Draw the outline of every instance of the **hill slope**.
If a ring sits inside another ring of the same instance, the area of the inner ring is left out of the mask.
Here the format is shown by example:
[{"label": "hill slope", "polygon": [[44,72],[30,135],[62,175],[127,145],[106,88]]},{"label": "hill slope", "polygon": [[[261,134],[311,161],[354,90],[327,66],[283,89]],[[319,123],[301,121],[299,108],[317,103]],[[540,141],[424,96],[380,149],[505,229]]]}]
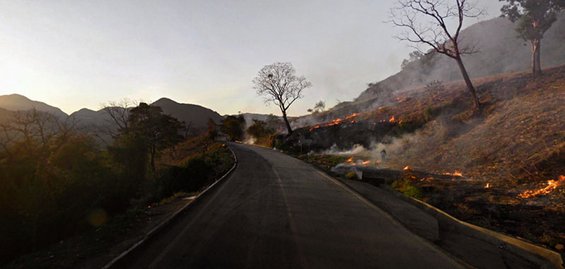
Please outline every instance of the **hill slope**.
[{"label": "hill slope", "polygon": [[[223,118],[216,112],[210,109],[197,105],[179,103],[167,98],[162,98],[150,105],[161,107],[164,113],[172,116],[183,122],[191,124],[191,128],[198,133],[207,128],[208,119],[212,119],[215,123],[220,123]],[[103,110],[94,111],[89,109],[82,109],[71,114],[70,116],[77,120],[81,126],[94,131],[96,129],[91,127],[96,127],[99,129],[106,129],[114,125],[109,115]]]},{"label": "hill slope", "polygon": [[[495,18],[490,20],[480,22],[472,25],[462,31],[462,44],[472,44],[479,52],[475,54],[464,56],[463,60],[471,77],[475,78],[503,73],[529,70],[531,57],[529,45],[516,35],[515,25],[505,18]],[[386,104],[390,101],[391,93],[395,91],[417,88],[422,86],[431,81],[437,80],[447,82],[461,79],[458,67],[452,59],[444,56],[431,53],[420,59],[412,62],[399,72],[377,83],[370,83],[368,88],[361,93],[353,102],[345,102],[336,106],[330,110],[330,114],[342,116],[356,111]],[[565,64],[565,15],[563,13],[545,35],[541,45],[542,69]]]},{"label": "hill slope", "polygon": [[30,100],[30,99],[24,96],[17,94],[12,94],[10,95],[6,95],[0,96],[0,108],[11,111],[23,111],[35,109],[39,111],[51,113],[57,117],[63,119],[67,117],[67,114],[60,109],[56,107],[51,106],[42,102]]},{"label": "hill slope", "polygon": [[167,98],[161,98],[150,105],[161,107],[164,113],[168,114],[187,124],[191,124],[192,128],[199,130],[206,129],[209,118],[216,123],[220,123],[222,121],[223,117],[216,112],[210,109],[197,105],[191,104],[187,104],[179,103]]},{"label": "hill slope", "polygon": [[[432,95],[425,88],[417,88],[412,91],[393,93],[389,104],[352,115],[310,127],[296,130],[294,136],[310,140],[310,144],[302,152],[318,149],[322,154],[341,154],[357,161],[359,166],[366,162],[366,169],[385,171],[398,171],[405,183],[415,187],[425,201],[463,220],[539,243],[563,253],[565,214],[565,65],[545,70],[544,75],[534,80],[529,73],[515,73],[492,76],[476,80],[477,90],[484,107],[479,115],[472,116],[472,103],[463,81],[446,83],[444,90]],[[383,149],[387,152],[385,161],[379,154]]]},{"label": "hill slope", "polygon": [[548,70],[543,78],[536,80],[529,79],[527,74],[519,74],[491,77],[479,83],[479,93],[486,106],[483,117],[466,119],[470,103],[463,84],[451,86],[452,90],[438,96],[444,103],[429,103],[414,96],[405,96],[408,100],[391,107],[391,113],[396,113],[401,120],[405,115],[416,114],[420,110],[432,109],[438,111],[439,115],[414,134],[396,140],[391,146],[391,158],[398,168],[408,165],[440,171],[462,169],[469,175],[498,181],[519,182],[527,182],[531,180],[545,180],[565,174],[565,167],[547,164],[565,163],[565,100],[565,66]]}]

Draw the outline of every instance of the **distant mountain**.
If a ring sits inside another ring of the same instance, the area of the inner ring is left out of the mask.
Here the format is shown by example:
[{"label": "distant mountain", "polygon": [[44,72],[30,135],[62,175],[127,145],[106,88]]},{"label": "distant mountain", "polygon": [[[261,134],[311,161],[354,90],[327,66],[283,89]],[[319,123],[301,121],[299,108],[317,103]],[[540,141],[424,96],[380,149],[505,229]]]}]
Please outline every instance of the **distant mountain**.
[{"label": "distant mountain", "polygon": [[83,121],[86,122],[92,122],[101,123],[105,122],[110,119],[110,118],[107,113],[102,110],[96,111],[85,108],[84,108],[72,113],[70,116]]},{"label": "distant mountain", "polygon": [[[191,125],[191,128],[197,132],[204,131],[207,127],[208,119],[212,119],[214,122],[219,123],[222,121],[223,117],[216,112],[207,108],[198,105],[190,104],[182,104],[167,98],[162,98],[150,105],[154,106],[158,106],[162,108],[163,112],[176,118],[180,121]],[[95,111],[88,109],[82,109],[71,114],[70,117],[74,118],[79,124],[81,126],[90,130],[105,130],[112,129],[114,125],[111,118],[106,111],[102,110]]]},{"label": "distant mountain", "polygon": [[[69,116],[60,109],[38,101],[34,101],[24,96],[15,94],[0,96],[0,120],[5,120],[15,111],[24,111],[34,109],[44,112],[50,113],[61,119],[71,118],[77,122],[78,126],[85,130],[96,133],[103,132],[108,133],[108,130],[115,129],[114,123],[106,111],[102,110],[96,111],[84,108],[73,113]],[[150,105],[154,106],[158,106],[162,108],[163,112],[176,118],[180,121],[191,125],[192,130],[198,133],[206,129],[210,118],[216,123],[221,123],[223,117],[213,110],[198,105],[190,104],[182,104],[167,98],[162,98]]]},{"label": "distant mountain", "polygon": [[4,122],[10,118],[12,113],[13,113],[13,112],[0,108],[0,123]]},{"label": "distant mountain", "polygon": [[[530,71],[531,55],[529,44],[520,38],[515,30],[515,24],[504,18],[495,18],[479,22],[468,27],[461,32],[462,44],[473,46],[479,51],[475,54],[463,56],[463,60],[470,76],[474,78],[516,71]],[[377,83],[370,83],[368,88],[364,91],[352,103],[345,103],[332,109],[337,110],[351,111],[351,106],[370,106],[381,100],[388,98],[391,92],[419,87],[433,80],[448,81],[461,80],[461,75],[455,61],[443,55],[431,53],[406,65],[403,70]],[[565,64],[565,14],[561,14],[558,19],[545,35],[541,46],[542,68]]]},{"label": "distant mountain", "polygon": [[214,111],[210,109],[197,105],[191,104],[187,104],[179,103],[170,99],[166,98],[162,98],[151,104],[153,106],[157,106],[161,107],[164,113],[174,117],[178,119],[178,120],[187,124],[191,124],[191,127],[198,130],[203,130],[207,128],[208,119],[212,119],[216,123],[220,123],[224,119],[221,115]]},{"label": "distant mountain", "polygon": [[4,95],[0,96],[0,108],[11,111],[25,111],[35,109],[39,111],[46,112],[54,115],[59,118],[67,118],[68,115],[58,108],[46,104],[42,102],[30,100],[30,99],[24,96],[17,94],[13,94],[9,95]]}]

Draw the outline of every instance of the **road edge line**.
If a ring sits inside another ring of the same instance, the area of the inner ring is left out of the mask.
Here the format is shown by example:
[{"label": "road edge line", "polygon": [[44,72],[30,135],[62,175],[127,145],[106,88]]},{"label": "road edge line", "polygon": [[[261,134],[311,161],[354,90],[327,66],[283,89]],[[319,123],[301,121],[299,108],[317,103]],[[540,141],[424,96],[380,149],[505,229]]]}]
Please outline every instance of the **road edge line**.
[{"label": "road edge line", "polygon": [[[499,245],[499,247],[504,247],[510,252],[516,255],[525,257],[529,261],[543,268],[548,268],[549,263],[553,268],[563,269],[564,263],[561,254],[554,251],[520,239],[476,225],[460,220],[444,211],[425,202],[399,193],[388,189],[383,189],[390,192],[398,198],[407,202],[417,207],[436,218],[439,222],[443,221],[448,222],[457,230],[471,236],[491,244]],[[350,191],[354,193],[381,210],[381,209],[362,194],[358,192],[345,182],[327,174],[326,172],[319,169],[313,165],[309,164],[326,177]],[[466,264],[464,261],[438,246],[443,252]],[[506,246],[501,246],[500,241]]]},{"label": "road edge line", "polygon": [[130,254],[141,246],[160,231],[167,226],[174,220],[183,212],[189,208],[202,196],[204,195],[219,183],[229,176],[236,168],[238,164],[238,160],[233,150],[228,146],[227,146],[233,156],[234,162],[233,166],[223,175],[202,191],[196,196],[188,203],[176,211],[168,217],[145,234],[142,239],[138,241],[126,250],[121,253],[116,257],[102,267],[102,269],[108,269],[115,265]]},{"label": "road edge line", "polygon": [[[414,205],[435,217],[439,221],[447,221],[461,232],[472,233],[469,235],[495,245],[497,239],[506,245],[508,250],[513,254],[525,256],[527,260],[545,269],[549,266],[559,269],[563,269],[565,265],[563,258],[560,254],[552,250],[526,241],[519,238],[512,237],[492,230],[469,223],[458,219],[444,211],[425,202],[414,198],[408,197],[396,192],[391,192],[397,197]],[[385,213],[396,222],[400,223],[403,227],[408,228],[387,212],[380,208],[363,195],[344,182],[334,177],[329,175],[324,171],[317,167],[294,156],[288,154],[282,151],[270,149],[284,154],[290,157],[308,164],[334,183],[351,192],[357,196],[362,198],[361,200],[372,205]],[[465,265],[470,266],[470,265],[446,250],[426,239],[416,235],[419,238],[428,242],[439,250]]]},{"label": "road edge line", "polygon": [[493,244],[498,244],[500,248],[505,248],[514,254],[525,257],[529,261],[534,263],[542,268],[549,268],[549,264],[555,268],[564,268],[563,258],[560,254],[552,250],[518,238],[463,221],[434,206],[427,203],[411,197],[407,197],[403,195],[395,193],[399,197],[405,200],[427,212],[440,220],[439,218],[453,224],[458,231],[486,242]]},{"label": "road edge line", "polygon": [[[547,266],[550,265],[555,268],[559,268],[563,269],[563,259],[559,253],[523,240],[519,238],[512,237],[486,228],[463,221],[432,205],[414,198],[406,196],[397,192],[386,189],[383,190],[390,192],[398,198],[407,202],[417,207],[436,218],[440,222],[449,222],[453,227],[459,231],[488,243],[493,244],[506,249],[510,252],[516,255],[521,256],[533,263],[540,266],[540,268],[552,268]],[[369,203],[373,204],[370,200],[343,181],[335,178],[331,176],[312,165],[315,168],[321,173],[328,178],[352,192],[361,197]],[[441,251],[455,258],[459,261],[466,265],[469,264],[440,247],[430,242],[433,245],[439,247]],[[501,241],[503,244],[499,244]]]}]

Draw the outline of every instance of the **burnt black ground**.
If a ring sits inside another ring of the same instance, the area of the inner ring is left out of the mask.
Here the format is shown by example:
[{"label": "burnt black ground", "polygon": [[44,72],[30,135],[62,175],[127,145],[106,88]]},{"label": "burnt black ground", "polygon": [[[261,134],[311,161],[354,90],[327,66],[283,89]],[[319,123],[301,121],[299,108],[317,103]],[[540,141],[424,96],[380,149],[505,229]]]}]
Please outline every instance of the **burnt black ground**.
[{"label": "burnt black ground", "polygon": [[462,266],[428,242],[414,235],[380,209],[367,202],[309,165],[280,153],[264,148],[232,144],[232,148],[238,157],[238,167],[230,177],[191,209],[165,231],[124,260],[128,263],[119,265],[133,268],[436,268],[458,268]]}]

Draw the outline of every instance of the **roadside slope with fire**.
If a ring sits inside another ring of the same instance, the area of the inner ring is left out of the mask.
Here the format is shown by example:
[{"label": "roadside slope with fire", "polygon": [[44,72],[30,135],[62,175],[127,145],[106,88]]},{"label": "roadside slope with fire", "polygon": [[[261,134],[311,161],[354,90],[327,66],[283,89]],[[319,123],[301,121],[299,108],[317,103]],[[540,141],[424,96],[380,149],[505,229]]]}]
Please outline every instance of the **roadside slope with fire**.
[{"label": "roadside slope with fire", "polygon": [[409,91],[391,93],[384,105],[359,111],[299,129],[288,141],[288,145],[304,154],[329,154],[346,155],[350,164],[378,169],[389,169],[402,172],[401,178],[423,192],[422,199],[445,210],[459,218],[486,227],[531,240],[562,252],[565,239],[565,141],[565,66],[546,69],[543,77],[533,80],[529,73],[511,73],[474,79],[484,109],[479,116],[472,116],[471,101],[463,82],[453,82],[422,87]]}]

